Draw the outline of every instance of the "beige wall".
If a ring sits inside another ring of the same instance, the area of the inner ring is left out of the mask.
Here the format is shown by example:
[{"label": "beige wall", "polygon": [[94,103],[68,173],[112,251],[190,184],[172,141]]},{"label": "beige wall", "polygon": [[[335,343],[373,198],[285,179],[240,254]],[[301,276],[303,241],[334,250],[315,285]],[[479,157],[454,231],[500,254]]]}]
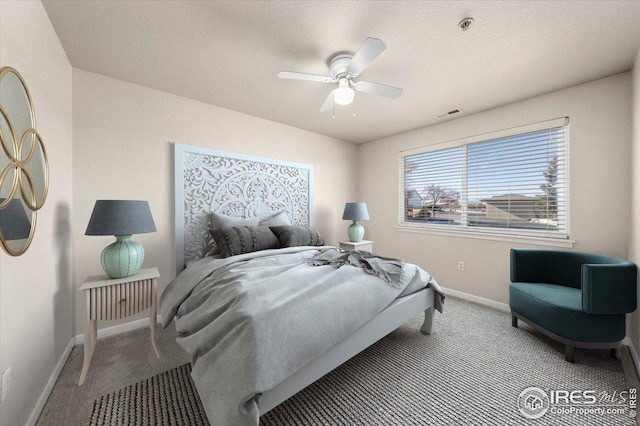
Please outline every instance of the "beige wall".
[{"label": "beige wall", "polygon": [[[74,177],[74,220],[73,224],[76,285],[80,285],[88,275],[102,273],[99,258],[101,250],[112,241],[112,237],[91,237],[83,235],[96,199],[148,199],[158,232],[133,236],[145,247],[146,255],[143,267],[158,266],[161,274],[160,291],[174,277],[173,172],[172,142],[211,147],[218,149],[310,164],[314,166],[314,223],[328,242],[335,243],[345,235],[347,223],[340,220],[345,202],[354,200],[357,193],[357,147],[353,144],[166,93],[80,70],[73,69]],[[76,333],[82,333],[82,305],[76,300]]]},{"label": "beige wall", "polygon": [[35,422],[35,418],[29,418],[43,400],[39,399],[73,335],[72,312],[71,210],[72,136],[72,69],[41,3],[20,1],[0,1],[0,66],[14,66],[25,78],[34,103],[37,121],[37,128],[43,139],[50,161],[50,188],[46,203],[39,213],[34,241],[28,251],[20,257],[11,257],[0,251],[0,366],[2,371],[12,366],[12,382],[6,401],[1,405],[0,425],[22,425]]},{"label": "beige wall", "polygon": [[[632,119],[633,138],[632,149],[632,163],[631,208],[630,256],[630,260],[640,266],[640,50],[636,57],[632,73],[633,96]],[[640,313],[637,309],[636,312],[629,316],[627,320],[628,328],[627,334],[631,337],[637,354],[640,354]]]},{"label": "beige wall", "polygon": [[[570,118],[570,237],[576,241],[575,249],[627,258],[630,220],[631,134],[631,77],[629,72],[573,87],[480,113],[362,145],[359,149],[359,199],[368,203],[371,220],[365,223],[367,238],[375,241],[375,250],[384,255],[402,257],[429,270],[442,286],[504,303],[508,303],[509,263],[509,250],[513,247],[527,247],[523,244],[446,236],[401,232],[395,229],[398,219],[398,164],[397,155],[399,151],[565,116]],[[465,272],[457,271],[457,260],[465,261]]]}]

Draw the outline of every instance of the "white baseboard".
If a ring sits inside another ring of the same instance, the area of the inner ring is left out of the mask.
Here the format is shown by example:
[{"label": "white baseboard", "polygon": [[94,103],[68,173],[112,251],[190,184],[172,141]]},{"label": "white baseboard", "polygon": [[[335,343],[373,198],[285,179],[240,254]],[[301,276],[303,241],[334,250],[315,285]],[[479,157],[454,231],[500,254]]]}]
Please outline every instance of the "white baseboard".
[{"label": "white baseboard", "polygon": [[[84,335],[80,334],[72,337],[56,365],[35,406],[25,426],[34,426],[38,419],[53,388],[66,362],[69,357],[74,346],[84,343]],[[141,328],[149,326],[149,317],[101,329],[97,333],[99,339]],[[157,315],[157,320],[159,324],[161,321],[161,315]]]},{"label": "white baseboard", "polygon": [[507,304],[482,297],[459,291],[443,287],[442,288],[446,295],[472,302],[482,305],[490,307],[504,312],[510,312],[509,304]]},{"label": "white baseboard", "polygon": [[[97,334],[97,338],[100,339],[119,334],[149,326],[150,322],[148,317],[144,318],[100,329],[98,329]],[[75,345],[79,345],[84,343],[84,334],[79,334],[74,337]],[[161,323],[161,315],[157,315],[157,323]]]},{"label": "white baseboard", "polygon": [[623,345],[624,343],[628,347],[637,373],[639,378],[640,378],[640,364],[637,352],[636,353],[635,347],[631,338],[632,337],[626,336],[623,340]]},{"label": "white baseboard", "polygon": [[72,337],[56,365],[49,379],[36,403],[35,407],[33,409],[29,418],[26,423],[27,426],[34,426],[38,419],[53,388],[74,346],[75,337]]}]

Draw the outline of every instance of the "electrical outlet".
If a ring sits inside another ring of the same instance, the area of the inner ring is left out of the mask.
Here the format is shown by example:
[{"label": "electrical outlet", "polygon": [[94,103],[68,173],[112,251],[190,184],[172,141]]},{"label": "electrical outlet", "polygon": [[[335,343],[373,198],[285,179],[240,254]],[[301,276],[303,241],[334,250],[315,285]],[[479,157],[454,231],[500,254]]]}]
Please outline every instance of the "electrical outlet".
[{"label": "electrical outlet", "polygon": [[11,367],[8,367],[2,374],[2,382],[1,397],[0,401],[3,402],[5,399],[9,391],[11,384]]},{"label": "electrical outlet", "polygon": [[457,267],[458,271],[464,271],[465,269],[465,265],[464,261],[458,261],[457,263]]}]

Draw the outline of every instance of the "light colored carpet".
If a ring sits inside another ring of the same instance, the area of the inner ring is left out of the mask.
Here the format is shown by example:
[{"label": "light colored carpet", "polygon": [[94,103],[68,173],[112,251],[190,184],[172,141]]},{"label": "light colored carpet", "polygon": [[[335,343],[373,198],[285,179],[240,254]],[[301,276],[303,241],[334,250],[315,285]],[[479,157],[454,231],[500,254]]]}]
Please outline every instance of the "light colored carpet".
[{"label": "light colored carpet", "polygon": [[85,383],[82,387],[77,385],[83,361],[83,345],[74,347],[48,399],[37,423],[40,426],[73,426],[86,424],[93,405],[94,400],[107,393],[112,392],[190,361],[190,357],[175,343],[175,330],[172,324],[167,330],[158,331],[158,344],[161,355],[160,359],[156,358],[150,342],[150,332],[148,328],[137,330],[98,340]]},{"label": "light colored carpet", "polygon": [[[261,418],[261,425],[449,425],[472,424],[497,425],[529,424],[562,425],[634,425],[634,419],[619,415],[560,415],[549,412],[536,422],[521,417],[516,404],[518,396],[523,389],[534,386],[547,390],[589,390],[613,392],[627,389],[622,362],[609,357],[606,350],[576,350],[576,364],[565,363],[563,347],[523,324],[518,329],[511,327],[510,315],[480,306],[450,298],[446,302],[444,315],[437,314],[433,336],[425,336],[419,333],[421,318],[417,317]],[[110,376],[122,379],[122,367],[130,362],[125,359],[128,343],[138,347],[140,353],[148,344],[148,330],[119,345],[120,350],[111,351],[113,344],[100,348],[111,362],[94,363],[86,381],[98,389],[113,388],[97,395],[92,391],[91,395],[66,395],[56,387],[38,424],[43,425],[74,425],[88,421],[94,399],[122,388],[109,380]],[[146,379],[164,371],[158,364],[168,365],[167,360],[148,359]],[[71,404],[67,417],[53,414],[52,404],[58,407]],[[163,351],[179,352],[173,344],[163,334],[162,341]],[[133,404],[132,408],[152,410],[155,404]],[[81,362],[81,351],[79,363],[72,369],[76,381]],[[125,385],[140,382],[141,371]],[[177,356],[174,361],[179,362],[185,357]],[[183,419],[176,424],[190,424]]]}]

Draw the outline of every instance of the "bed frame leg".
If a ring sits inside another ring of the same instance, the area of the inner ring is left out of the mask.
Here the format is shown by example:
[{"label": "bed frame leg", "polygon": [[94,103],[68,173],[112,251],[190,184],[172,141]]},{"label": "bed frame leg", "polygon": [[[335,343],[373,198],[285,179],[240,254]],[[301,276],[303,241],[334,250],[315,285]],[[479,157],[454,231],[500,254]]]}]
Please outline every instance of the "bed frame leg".
[{"label": "bed frame leg", "polygon": [[424,311],[425,318],[423,324],[421,328],[421,331],[423,334],[430,335],[432,331],[433,321],[435,310],[434,308],[429,308]]}]

